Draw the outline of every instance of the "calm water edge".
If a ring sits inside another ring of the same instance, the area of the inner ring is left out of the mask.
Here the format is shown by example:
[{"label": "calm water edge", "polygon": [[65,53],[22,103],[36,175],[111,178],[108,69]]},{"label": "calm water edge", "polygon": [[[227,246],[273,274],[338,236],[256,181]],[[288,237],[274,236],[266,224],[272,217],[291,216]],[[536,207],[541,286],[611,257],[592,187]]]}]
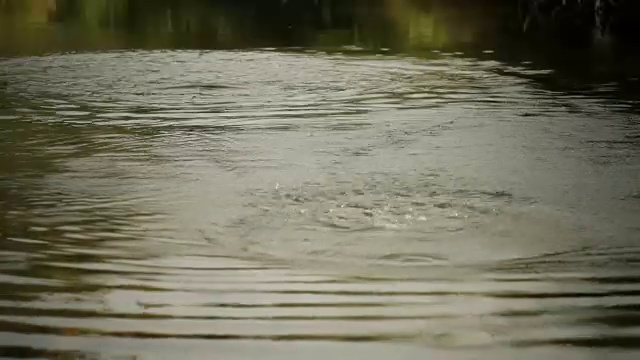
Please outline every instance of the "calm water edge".
[{"label": "calm water edge", "polygon": [[634,359],[640,356],[640,65],[637,51],[604,36],[580,47],[524,39],[512,6],[503,1],[313,0],[268,1],[0,0],[0,359],[421,359]]}]

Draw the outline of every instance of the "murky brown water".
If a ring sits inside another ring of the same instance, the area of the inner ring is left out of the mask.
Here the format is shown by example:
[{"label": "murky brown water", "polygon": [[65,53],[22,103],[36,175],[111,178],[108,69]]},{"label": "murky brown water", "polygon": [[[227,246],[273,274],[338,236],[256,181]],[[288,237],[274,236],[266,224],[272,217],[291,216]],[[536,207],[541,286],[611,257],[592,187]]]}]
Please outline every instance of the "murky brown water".
[{"label": "murky brown water", "polygon": [[[565,63],[557,66],[526,54],[518,61],[476,39],[474,50],[457,44],[463,54],[419,47],[420,56],[385,48],[305,46],[228,50],[169,50],[167,46],[143,50],[105,50],[41,55],[32,38],[21,47],[4,47],[6,56],[0,63],[0,357],[25,359],[208,358],[215,355],[226,359],[371,358],[502,358],[623,359],[636,357],[640,342],[640,127],[637,78],[614,66],[586,73]],[[382,13],[416,17],[416,11],[391,8]],[[138,33],[106,32],[135,40]],[[79,43],[63,38],[71,48]]]}]

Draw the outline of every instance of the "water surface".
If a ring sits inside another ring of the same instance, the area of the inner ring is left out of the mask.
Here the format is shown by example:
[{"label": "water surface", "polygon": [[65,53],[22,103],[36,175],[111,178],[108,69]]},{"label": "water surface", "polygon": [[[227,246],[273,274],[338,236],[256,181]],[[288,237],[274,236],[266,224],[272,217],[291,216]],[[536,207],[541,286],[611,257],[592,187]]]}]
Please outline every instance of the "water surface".
[{"label": "water surface", "polygon": [[[150,358],[205,358],[214,354],[226,358],[421,358],[635,358],[640,338],[640,167],[638,81],[627,61],[614,58],[600,68],[585,66],[601,52],[574,66],[550,55],[543,60],[527,52],[503,53],[497,39],[466,46],[449,35],[449,44],[393,42],[386,49],[345,40],[341,45],[322,46],[280,36],[255,46],[168,47],[164,45],[114,50],[109,45],[44,54],[29,41],[8,51],[0,63],[0,356],[6,358]],[[474,9],[433,7],[433,14],[463,17]],[[105,34],[137,42],[140,32],[121,32],[117,26]],[[395,6],[381,12],[395,17],[424,14]],[[80,46],[72,40],[88,34],[73,32],[60,48]],[[64,30],[71,20],[51,23],[47,14],[46,26]]]}]

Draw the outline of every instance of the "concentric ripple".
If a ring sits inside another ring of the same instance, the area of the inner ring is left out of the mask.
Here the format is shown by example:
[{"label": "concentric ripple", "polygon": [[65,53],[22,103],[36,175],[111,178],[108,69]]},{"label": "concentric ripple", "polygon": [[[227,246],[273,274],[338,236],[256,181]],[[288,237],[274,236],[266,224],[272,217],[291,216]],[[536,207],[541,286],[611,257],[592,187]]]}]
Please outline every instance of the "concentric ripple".
[{"label": "concentric ripple", "polygon": [[261,50],[224,52],[167,51],[70,54],[0,60],[0,267],[0,356],[8,358],[207,358],[219,354],[225,358],[367,357],[377,359],[430,357],[485,358],[628,358],[637,352],[640,335],[640,260],[638,123],[633,117],[633,100],[609,107],[605,89],[577,94],[544,89],[537,80],[553,72],[504,65],[495,61],[447,57],[425,60],[395,56],[350,56]]}]

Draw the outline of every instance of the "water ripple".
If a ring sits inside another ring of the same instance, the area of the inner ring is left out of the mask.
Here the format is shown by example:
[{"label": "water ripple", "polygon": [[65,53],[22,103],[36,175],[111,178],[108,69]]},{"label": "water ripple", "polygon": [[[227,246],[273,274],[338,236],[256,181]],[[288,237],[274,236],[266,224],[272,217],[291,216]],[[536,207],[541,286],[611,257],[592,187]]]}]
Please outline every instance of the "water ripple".
[{"label": "water ripple", "polygon": [[583,358],[585,352],[626,356],[638,350],[639,262],[637,216],[638,122],[618,116],[629,103],[610,111],[602,94],[611,88],[568,93],[541,88],[537,81],[554,73],[475,59],[348,56],[268,51],[193,52],[188,51],[88,53],[3,60],[0,96],[0,340],[0,354],[21,358],[43,358],[172,353],[181,350],[254,349],[253,355],[287,346],[316,349],[318,354],[343,353],[414,358],[451,349],[474,349],[472,355],[508,353],[512,359],[525,347],[538,357]]}]

